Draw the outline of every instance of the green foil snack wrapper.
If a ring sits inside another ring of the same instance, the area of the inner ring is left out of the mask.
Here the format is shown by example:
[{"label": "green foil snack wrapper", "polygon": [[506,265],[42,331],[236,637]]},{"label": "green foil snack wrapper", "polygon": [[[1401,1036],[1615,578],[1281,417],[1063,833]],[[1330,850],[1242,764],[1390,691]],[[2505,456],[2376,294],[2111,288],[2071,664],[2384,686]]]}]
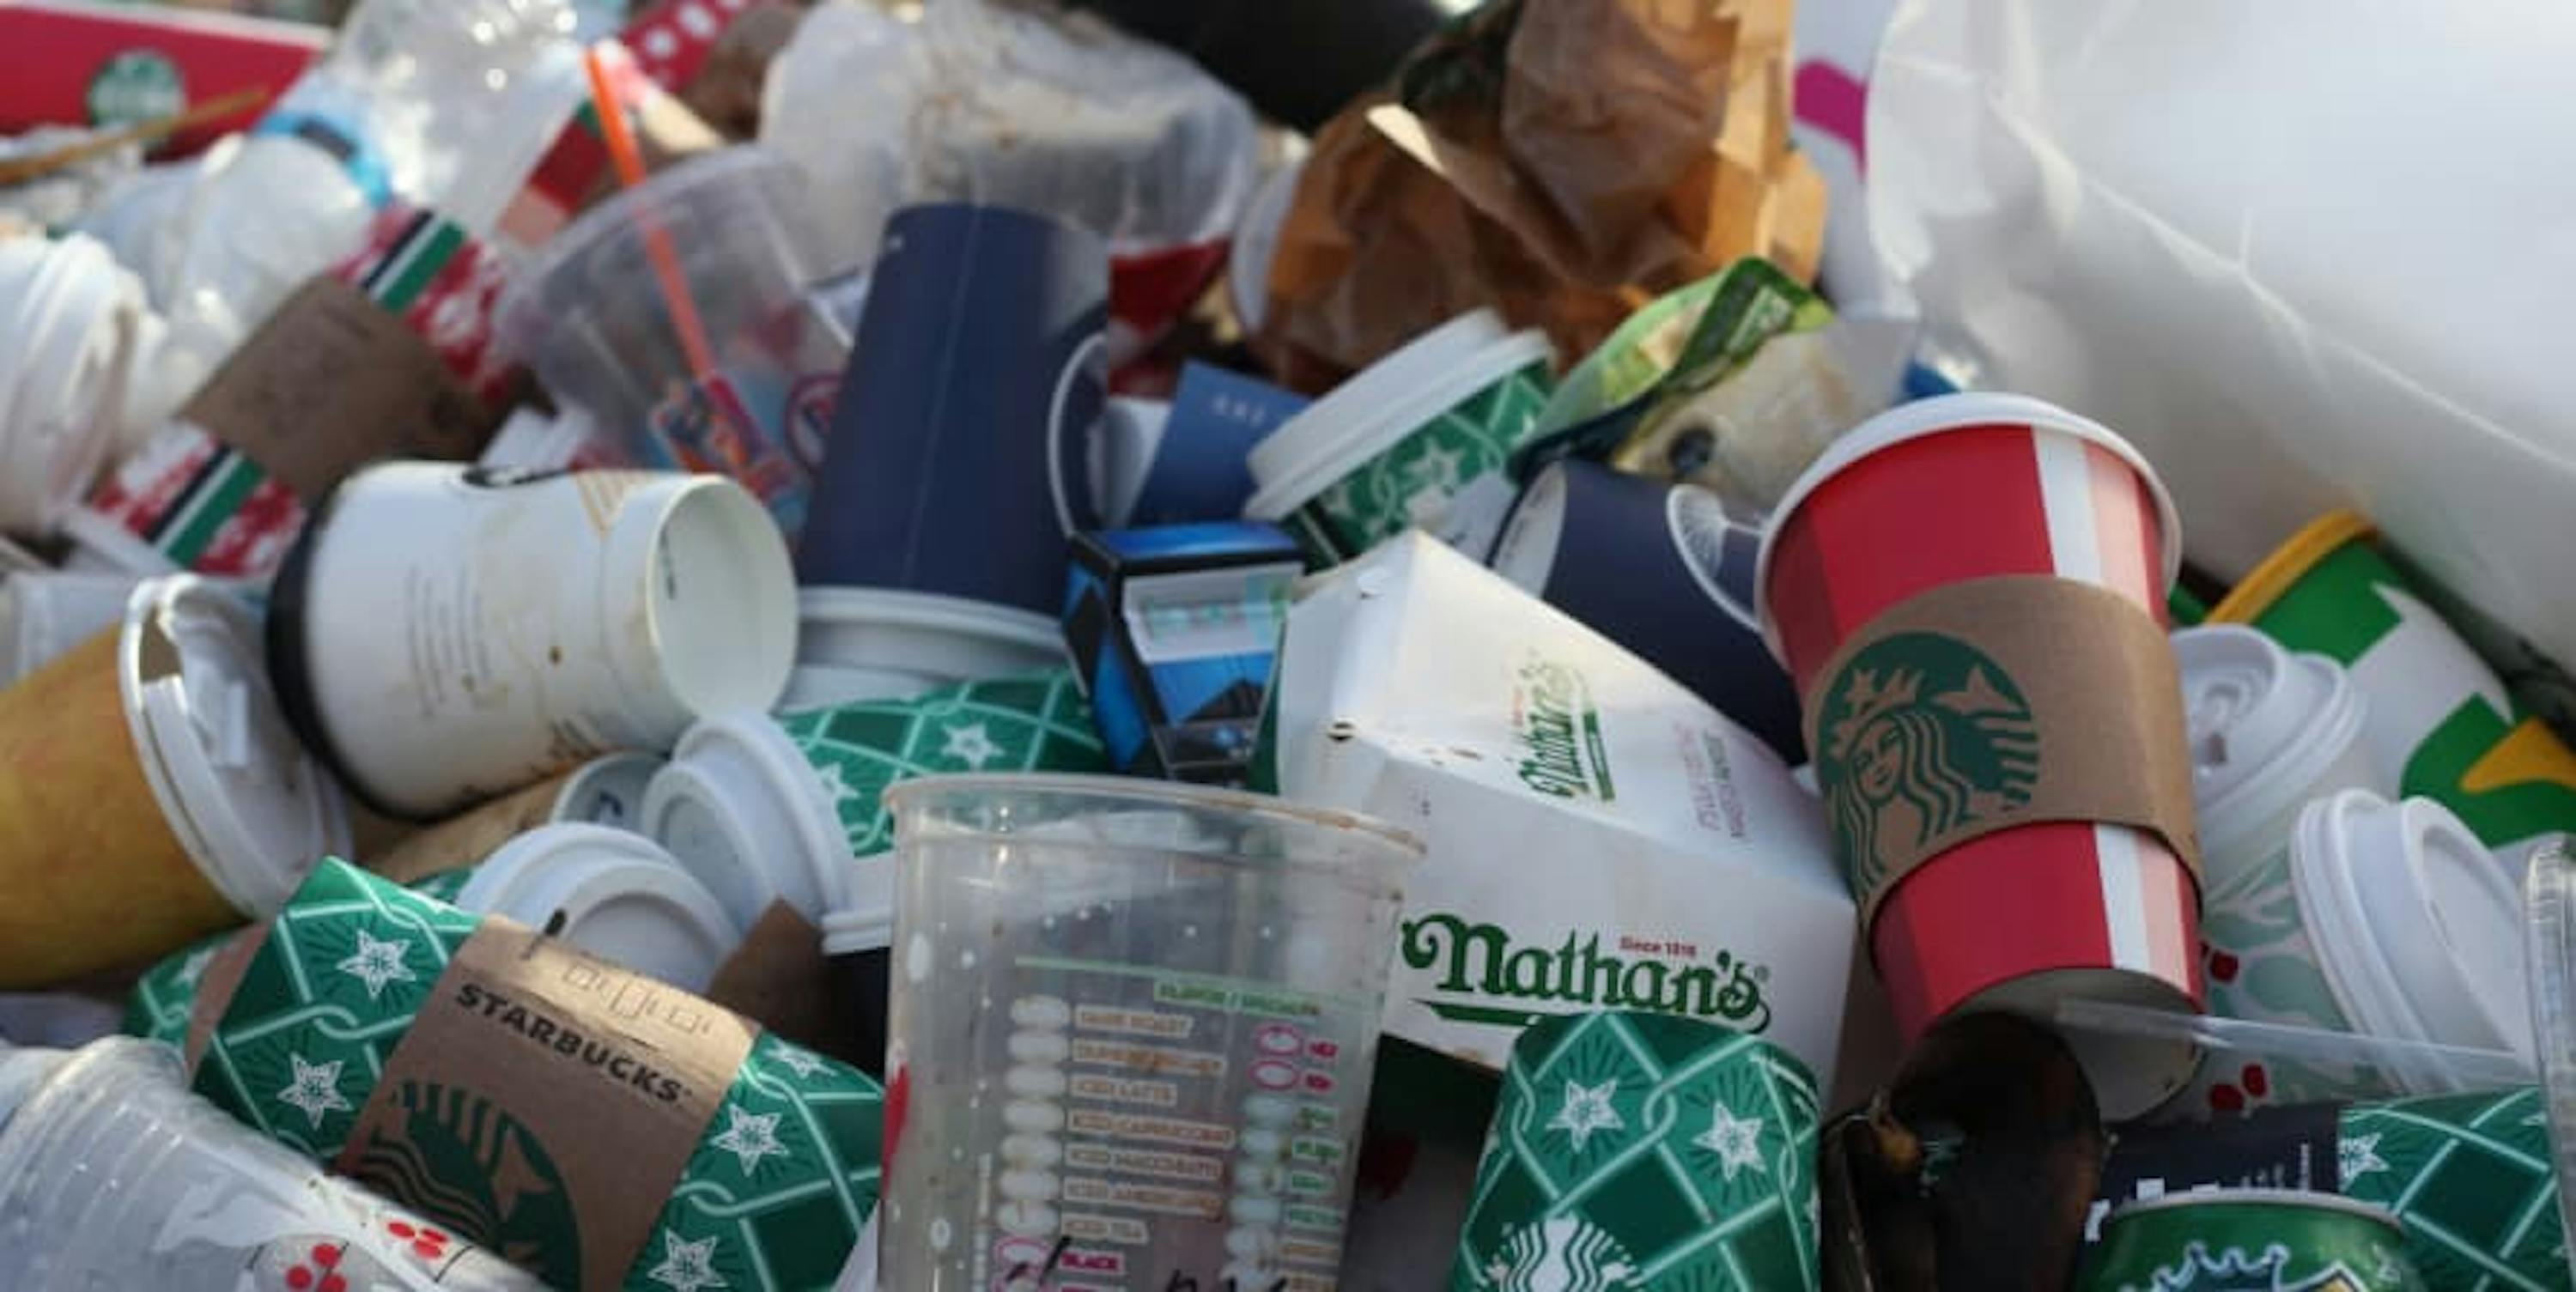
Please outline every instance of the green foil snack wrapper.
[{"label": "green foil snack wrapper", "polygon": [[861,702],[779,717],[778,721],[822,780],[844,829],[853,856],[863,858],[890,851],[894,843],[893,820],[880,801],[885,788],[900,781],[937,774],[1022,772],[1109,773],[1112,769],[1087,704],[1070,669],[1051,669],[1019,677],[964,683],[905,699]]},{"label": "green foil snack wrapper", "polygon": [[[516,1118],[507,1091],[487,1100],[450,1098],[403,1108],[414,1126],[433,1121],[444,1139],[415,1141],[396,1198],[560,1286],[780,1290],[830,1286],[878,1200],[883,1095],[876,1083],[851,1068],[760,1034],[713,1107],[676,1181],[635,1180],[636,1206],[659,1208],[625,1271],[580,1270],[583,1219],[550,1171],[546,1147]],[[336,861],[324,861],[282,913],[222,1013],[194,1080],[196,1090],[259,1131],[327,1165],[342,1153],[408,1033],[437,995],[440,978],[482,923],[475,917]],[[605,1039],[620,1035],[608,1014],[632,1003],[618,995],[597,1019],[571,1013],[564,1021]],[[718,1008],[654,983],[662,1008],[721,1015]]]},{"label": "green foil snack wrapper", "polygon": [[1663,1289],[1787,1292],[1818,1288],[1817,1087],[1804,1065],[1768,1042],[1684,1017],[1640,1013],[1593,1013],[1549,1018],[1526,1029],[1513,1049],[1448,1285],[1450,1292]]}]

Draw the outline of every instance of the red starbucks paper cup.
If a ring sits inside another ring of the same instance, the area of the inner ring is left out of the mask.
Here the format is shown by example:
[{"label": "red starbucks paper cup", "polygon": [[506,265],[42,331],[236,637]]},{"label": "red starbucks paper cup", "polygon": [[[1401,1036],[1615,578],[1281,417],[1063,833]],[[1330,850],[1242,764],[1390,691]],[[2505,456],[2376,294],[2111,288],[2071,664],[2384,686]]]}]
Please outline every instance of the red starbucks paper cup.
[{"label": "red starbucks paper cup", "polygon": [[[1958,582],[2001,575],[2051,575],[2112,590],[2164,623],[2164,593],[2179,568],[2179,534],[2172,503],[2142,456],[2106,428],[2033,398],[1978,394],[1921,401],[1876,417],[1836,443],[1787,493],[1761,557],[1757,591],[1766,639],[1807,696],[1829,660],[1865,623],[1917,595]],[[1952,847],[1896,882],[1871,925],[1871,945],[1902,1031],[1910,1039],[1962,1006],[2014,1008],[2046,1015],[2059,999],[2076,997],[2181,1009],[2199,1007],[2196,896],[2190,873],[2161,836],[2124,825],[2056,821],[2004,829]],[[2143,1110],[2188,1079],[2189,1052],[2138,1053],[2132,1044],[2078,1040],[2108,1116]]]}]

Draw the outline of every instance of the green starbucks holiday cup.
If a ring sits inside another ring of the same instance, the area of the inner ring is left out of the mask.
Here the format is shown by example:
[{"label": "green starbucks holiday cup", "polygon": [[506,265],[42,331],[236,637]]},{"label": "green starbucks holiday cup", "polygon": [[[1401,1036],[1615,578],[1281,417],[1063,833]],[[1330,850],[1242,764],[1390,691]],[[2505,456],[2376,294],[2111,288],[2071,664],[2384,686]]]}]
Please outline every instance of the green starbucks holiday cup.
[{"label": "green starbucks holiday cup", "polygon": [[2512,699],[2500,678],[2374,543],[2371,523],[2352,512],[2336,512],[2307,526],[2250,573],[2210,613],[2210,622],[2250,624],[2292,650],[2321,654],[2345,666],[2368,702],[2363,738],[2406,796],[2431,797],[2451,808],[2488,846],[2517,855],[2541,836],[2576,828],[2576,756],[2539,720]]},{"label": "green starbucks holiday cup", "polygon": [[325,861],[278,917],[224,1005],[193,1079],[195,1089],[258,1131],[463,1234],[565,1290],[674,1287],[762,1292],[831,1286],[866,1226],[877,1202],[884,1093],[862,1074],[774,1037],[710,1003],[578,952],[503,919],[483,920],[335,861]]},{"label": "green starbucks holiday cup", "polygon": [[1452,1292],[1529,1292],[1536,1289],[1740,1289],[1775,1292],[1818,1288],[1817,1091],[1812,1075],[1789,1054],[1757,1038],[1679,1016],[1618,1012],[1554,1016],[1524,1030],[1512,1051],[1448,1285]]},{"label": "green starbucks holiday cup", "polygon": [[2130,1204],[2112,1213],[2083,1288],[2090,1292],[2230,1292],[2312,1289],[2316,1292],[2428,1292],[2429,1286],[2406,1259],[2397,1219],[2383,1208],[2330,1193],[2273,1189],[2246,1189],[2175,1194]]},{"label": "green starbucks holiday cup", "polygon": [[1507,465],[1515,452],[1532,439],[1535,419],[1548,398],[1552,347],[1539,331],[1508,333],[1492,311],[1479,310],[1445,324],[1359,373],[1265,438],[1248,456],[1257,488],[1244,514],[1288,529],[1319,565],[1339,564],[1416,524],[1479,559],[1497,535],[1516,493]]}]

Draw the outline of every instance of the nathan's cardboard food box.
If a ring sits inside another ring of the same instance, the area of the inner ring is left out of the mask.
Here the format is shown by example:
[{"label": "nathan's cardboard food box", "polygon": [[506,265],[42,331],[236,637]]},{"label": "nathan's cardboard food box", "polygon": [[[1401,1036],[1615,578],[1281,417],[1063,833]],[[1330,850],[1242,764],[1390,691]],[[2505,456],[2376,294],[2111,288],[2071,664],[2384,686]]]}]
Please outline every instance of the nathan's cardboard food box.
[{"label": "nathan's cardboard food box", "polygon": [[1679,1013],[1767,1037],[1822,1074],[1834,1073],[1856,934],[1855,906],[1833,864],[1819,806],[1768,747],[1644,662],[1445,546],[1414,532],[1307,584],[1291,609],[1273,701],[1270,782],[1289,799],[1368,813],[1424,837],[1430,852],[1411,880],[1386,1012],[1388,1034],[1498,1070],[1520,1029],[1546,1015],[1607,1008]]}]

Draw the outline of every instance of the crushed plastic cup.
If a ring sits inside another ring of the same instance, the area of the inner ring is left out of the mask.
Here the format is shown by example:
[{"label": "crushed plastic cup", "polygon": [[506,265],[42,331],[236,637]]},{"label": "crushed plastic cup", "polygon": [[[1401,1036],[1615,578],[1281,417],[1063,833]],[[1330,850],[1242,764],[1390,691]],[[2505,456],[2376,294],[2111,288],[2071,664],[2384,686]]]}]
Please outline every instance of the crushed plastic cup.
[{"label": "crushed plastic cup", "polygon": [[917,1289],[1052,1286],[1084,1269],[1123,1268],[1136,1286],[1333,1287],[1405,874],[1423,850],[1412,837],[1357,816],[1236,792],[1090,776],[962,776],[915,780],[888,790],[900,853],[892,989],[884,1286]]}]

